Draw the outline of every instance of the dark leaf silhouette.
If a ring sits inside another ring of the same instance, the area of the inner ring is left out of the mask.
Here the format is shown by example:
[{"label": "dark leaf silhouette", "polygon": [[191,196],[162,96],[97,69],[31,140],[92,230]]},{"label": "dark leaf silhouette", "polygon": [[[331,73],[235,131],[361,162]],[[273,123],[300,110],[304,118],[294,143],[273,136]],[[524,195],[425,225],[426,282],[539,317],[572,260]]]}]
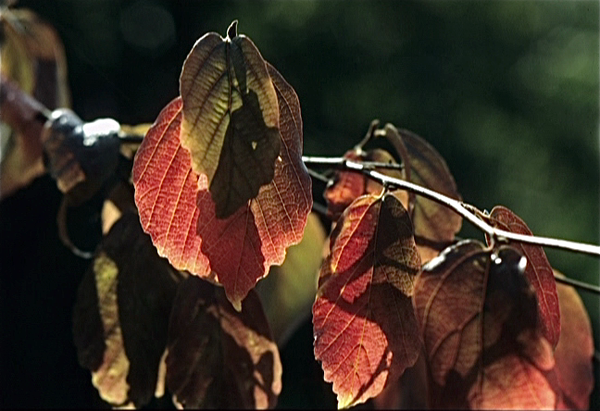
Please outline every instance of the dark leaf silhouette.
[{"label": "dark leaf silhouette", "polygon": [[[66,61],[62,44],[55,30],[31,11],[23,9],[17,10],[4,7],[0,11],[0,34],[2,38],[0,46],[0,64],[3,77],[1,88],[6,88],[5,79],[13,81],[24,92],[31,95],[49,109],[70,106],[70,94],[66,74]],[[45,171],[42,162],[42,144],[40,138],[39,121],[31,121],[35,117],[29,117],[30,123],[17,126],[11,124],[12,130],[0,122],[1,134],[0,169],[0,197],[4,197],[27,184]],[[5,117],[7,111],[15,108],[2,106],[2,120],[10,123]]]},{"label": "dark leaf silhouette", "polygon": [[209,191],[206,175],[199,176],[192,170],[190,154],[179,143],[181,120],[181,99],[176,99],[163,110],[150,130],[136,155],[133,172],[133,179],[136,189],[135,198],[144,230],[151,235],[160,255],[166,256],[176,268],[189,270],[195,274],[223,284],[228,297],[236,308],[240,308],[241,301],[258,280],[268,274],[269,266],[283,263],[286,248],[301,241],[306,219],[312,206],[311,182],[302,160],[302,123],[298,98],[293,89],[273,67],[268,67],[275,86],[281,114],[279,126],[283,137],[279,157],[275,164],[274,180],[261,188],[259,195],[226,219],[217,219],[213,198]]},{"label": "dark leaf silhouette", "polygon": [[[556,286],[560,305],[561,317],[561,335],[554,352],[559,383],[562,393],[562,397],[557,409],[588,409],[590,395],[594,386],[594,382],[592,358],[594,354],[594,346],[592,329],[588,315],[581,299],[574,288],[558,282]],[[559,272],[555,274],[562,276]]]},{"label": "dark leaf silhouette", "polygon": [[[512,245],[522,252],[527,259],[528,263],[525,271],[525,275],[536,291],[538,304],[538,309],[542,323],[544,335],[554,348],[559,341],[560,331],[560,313],[558,297],[556,289],[556,284],[551,266],[542,247],[517,243]],[[504,230],[521,234],[533,235],[523,220],[506,207],[500,206],[496,206],[492,210],[489,216],[489,222],[494,226]]]},{"label": "dark leaf silhouette", "polygon": [[432,406],[447,408],[522,408],[553,408],[558,400],[552,348],[541,332],[536,306],[535,292],[524,275],[526,260],[514,249],[506,247],[491,251],[478,242],[469,240],[450,247],[424,267],[415,284],[414,303],[424,342],[429,368],[430,399]]},{"label": "dark leaf silhouette", "polygon": [[322,265],[317,296],[313,306],[314,350],[316,359],[322,362],[325,380],[333,383],[333,391],[338,395],[338,407],[343,408],[355,405],[379,394],[387,385],[394,384],[408,366],[412,366],[417,359],[420,345],[416,320],[413,311],[410,297],[413,291],[413,279],[420,269],[420,260],[414,241],[412,227],[407,211],[393,195],[386,194],[381,197],[366,195],[355,200],[341,216],[331,237],[331,253]]},{"label": "dark leaf silhouette", "polygon": [[281,388],[281,365],[277,346],[273,341],[260,301],[254,292],[250,292],[242,304],[241,312],[235,311],[227,300],[223,289],[198,278],[190,277],[180,284],[171,317],[168,336],[167,387],[173,393],[175,403],[186,408],[273,408]]},{"label": "dark leaf silhouette", "polygon": [[169,315],[180,275],[171,268],[167,261],[160,258],[147,235],[142,232],[137,215],[133,213],[126,213],[114,225],[99,247],[92,265],[85,275],[79,289],[73,317],[73,332],[80,364],[92,372],[92,381],[102,398],[113,405],[126,405],[131,403],[138,407],[147,404],[153,396],[158,382],[159,364],[166,346]]},{"label": "dark leaf silhouette", "polygon": [[180,79],[180,91],[183,102],[183,115],[181,145],[191,152],[192,167],[196,174],[205,174],[208,178],[208,183],[216,209],[217,218],[227,218],[258,195],[260,187],[271,182],[274,176],[275,161],[280,152],[279,116],[278,99],[265,62],[253,42],[243,35],[237,35],[237,20],[228,29],[228,37],[224,39],[216,33],[208,33],[198,40],[184,63]]}]

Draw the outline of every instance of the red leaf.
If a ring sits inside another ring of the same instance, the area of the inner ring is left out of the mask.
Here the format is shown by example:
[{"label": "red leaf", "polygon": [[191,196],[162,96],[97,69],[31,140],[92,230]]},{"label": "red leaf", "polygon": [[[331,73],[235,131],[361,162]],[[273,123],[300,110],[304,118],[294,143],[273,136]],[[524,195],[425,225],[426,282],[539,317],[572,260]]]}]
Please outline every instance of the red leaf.
[{"label": "red leaf", "polygon": [[582,301],[574,288],[557,282],[557,290],[560,303],[561,319],[561,335],[554,352],[559,383],[563,395],[562,400],[559,404],[558,409],[589,409],[589,397],[593,389],[594,383],[592,358],[594,353],[593,335],[590,321]]},{"label": "red leaf", "polygon": [[273,81],[279,102],[280,114],[280,129],[282,140],[280,155],[275,164],[275,174],[272,182],[261,187],[258,196],[227,219],[221,220],[215,218],[214,204],[204,178],[200,178],[197,204],[202,216],[198,226],[198,233],[203,239],[202,252],[209,258],[212,269],[224,286],[229,300],[238,310],[241,301],[258,280],[266,276],[271,265],[283,263],[287,247],[300,242],[312,205],[311,182],[301,157],[302,143],[302,121],[300,115],[298,98],[293,89],[273,67],[269,65],[269,73]]},{"label": "red leaf", "polygon": [[174,395],[174,401],[187,408],[256,408],[261,409],[274,406],[281,387],[281,376],[282,370],[277,346],[272,338],[267,321],[256,293],[251,292],[243,302],[241,312],[235,312],[227,301],[222,289],[198,278],[190,277],[179,286],[171,316],[168,337],[167,386]]},{"label": "red leaf", "polygon": [[170,263],[179,270],[187,270],[199,276],[207,276],[210,272],[209,260],[200,252],[201,238],[196,235],[196,229],[199,213],[196,204],[198,177],[191,169],[191,158],[189,152],[181,147],[179,137],[182,116],[181,112],[182,106],[181,98],[176,98],[163,109],[144,139],[135,157],[133,172],[133,181],[135,188],[135,199],[144,231],[150,234],[160,256],[168,258]]},{"label": "red leaf", "polygon": [[[529,245],[518,243],[510,243],[524,254],[528,261],[527,267],[525,271],[525,275],[534,288],[537,295],[538,304],[538,308],[542,322],[544,337],[555,347],[559,340],[560,332],[560,311],[558,298],[554,276],[549,262],[542,247]],[[510,232],[529,235],[533,234],[522,219],[520,218],[510,210],[502,206],[497,206],[492,209],[489,217],[490,223],[494,226]]]},{"label": "red leaf", "polygon": [[384,387],[397,381],[407,367],[412,366],[417,359],[420,346],[417,327],[410,298],[413,291],[413,278],[420,270],[420,262],[414,241],[411,223],[407,212],[393,195],[387,194],[380,198],[372,195],[360,197],[348,207],[338,222],[331,238],[331,253],[322,266],[320,276],[320,287],[313,307],[314,341],[315,358],[321,361],[326,381],[333,382],[333,390],[338,396],[338,406],[342,408],[355,405],[379,394]]},{"label": "red leaf", "polygon": [[475,241],[464,241],[449,248],[425,266],[415,285],[414,303],[425,346],[429,369],[430,399],[434,407],[467,408],[553,408],[558,400],[552,348],[542,334],[537,311],[535,294],[523,273],[525,261],[517,251],[507,246],[491,251]]},{"label": "red leaf", "polygon": [[298,98],[293,89],[273,67],[268,68],[279,100],[280,116],[279,127],[282,137],[280,154],[275,164],[275,175],[272,182],[260,188],[259,195],[226,219],[216,219],[215,206],[208,188],[206,175],[198,177],[191,168],[190,154],[180,146],[179,138],[181,123],[181,99],[176,99],[165,108],[149,131],[136,156],[132,178],[136,189],[136,202],[144,230],[150,233],[160,255],[166,256],[177,269],[186,269],[201,277],[214,276],[224,286],[229,300],[238,310],[242,300],[257,281],[267,275],[270,266],[284,262],[286,248],[300,241],[312,206],[311,181],[302,160],[302,123]]}]

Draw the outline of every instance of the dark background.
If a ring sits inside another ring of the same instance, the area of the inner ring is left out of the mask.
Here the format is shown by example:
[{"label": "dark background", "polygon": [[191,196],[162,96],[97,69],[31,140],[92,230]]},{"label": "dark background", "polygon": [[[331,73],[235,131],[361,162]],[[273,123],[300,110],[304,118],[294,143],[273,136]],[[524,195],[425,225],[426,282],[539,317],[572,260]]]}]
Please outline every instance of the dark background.
[{"label": "dark background", "polygon": [[[535,234],[599,244],[599,7],[598,2],[492,1],[415,2],[367,1],[197,1],[21,0],[19,6],[31,8],[55,26],[65,45],[74,111],[86,120],[109,116],[126,125],[153,121],[162,107],[178,94],[178,78],[183,60],[196,40],[208,30],[224,34],[232,19],[239,19],[239,32],[250,36],[265,58],[281,72],[298,93],[303,112],[306,155],[340,155],[359,141],[373,118],[412,130],[429,140],[445,158],[465,201],[487,210],[500,203],[512,209],[526,221]],[[76,287],[88,263],[73,256],[57,241],[54,220],[60,197],[49,178],[45,177],[0,204],[2,352],[2,405],[80,406],[101,404],[90,384],[89,373],[78,368],[70,333],[70,315]],[[284,361],[284,387],[279,406],[335,406],[327,386],[323,390],[318,366],[306,371],[313,340],[309,328],[302,326],[281,354]],[[599,259],[551,249],[548,254],[554,267],[573,278],[598,285]],[[580,293],[592,317],[594,332],[598,336],[598,296]],[[461,235],[482,239],[482,235],[466,223]],[[596,388],[592,408],[600,407]]]}]

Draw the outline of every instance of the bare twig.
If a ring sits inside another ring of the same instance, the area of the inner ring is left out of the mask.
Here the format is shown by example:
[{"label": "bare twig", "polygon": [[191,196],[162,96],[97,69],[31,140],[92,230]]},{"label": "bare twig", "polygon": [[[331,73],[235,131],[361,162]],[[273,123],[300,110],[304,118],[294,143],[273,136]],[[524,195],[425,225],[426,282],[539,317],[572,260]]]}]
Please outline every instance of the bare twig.
[{"label": "bare twig", "polygon": [[478,217],[473,211],[475,207],[419,185],[403,180],[385,175],[366,166],[361,163],[339,157],[335,158],[319,157],[302,157],[306,165],[342,168],[359,172],[386,186],[391,186],[409,191],[450,208],[486,234],[493,238],[559,249],[596,256],[600,256],[600,246],[570,241],[551,238],[519,234],[495,228]]}]

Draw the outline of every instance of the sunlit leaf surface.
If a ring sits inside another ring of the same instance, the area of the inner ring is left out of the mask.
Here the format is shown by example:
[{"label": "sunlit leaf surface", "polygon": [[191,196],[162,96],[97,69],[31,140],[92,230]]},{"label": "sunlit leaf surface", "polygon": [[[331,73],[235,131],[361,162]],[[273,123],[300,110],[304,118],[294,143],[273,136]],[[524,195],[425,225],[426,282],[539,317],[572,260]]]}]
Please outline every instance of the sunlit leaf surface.
[{"label": "sunlit leaf surface", "polygon": [[191,154],[193,170],[198,174],[205,174],[208,178],[208,183],[218,218],[227,218],[258,194],[260,187],[272,181],[274,175],[275,161],[280,151],[279,116],[278,99],[265,62],[253,42],[243,35],[237,35],[237,21],[229,29],[228,36],[224,39],[216,33],[208,33],[198,40],[184,63],[180,79],[180,90],[183,102],[183,114],[181,143]]},{"label": "sunlit leaf surface", "polygon": [[314,350],[316,359],[322,362],[325,380],[333,383],[333,391],[338,395],[338,407],[343,408],[358,404],[379,394],[385,386],[396,382],[406,368],[413,365],[417,359],[420,347],[417,325],[410,298],[413,292],[413,280],[420,269],[420,259],[414,242],[412,226],[407,212],[393,195],[387,194],[382,197],[367,195],[359,198],[350,205],[339,219],[331,238],[331,253],[322,265],[317,296],[313,306]]}]

